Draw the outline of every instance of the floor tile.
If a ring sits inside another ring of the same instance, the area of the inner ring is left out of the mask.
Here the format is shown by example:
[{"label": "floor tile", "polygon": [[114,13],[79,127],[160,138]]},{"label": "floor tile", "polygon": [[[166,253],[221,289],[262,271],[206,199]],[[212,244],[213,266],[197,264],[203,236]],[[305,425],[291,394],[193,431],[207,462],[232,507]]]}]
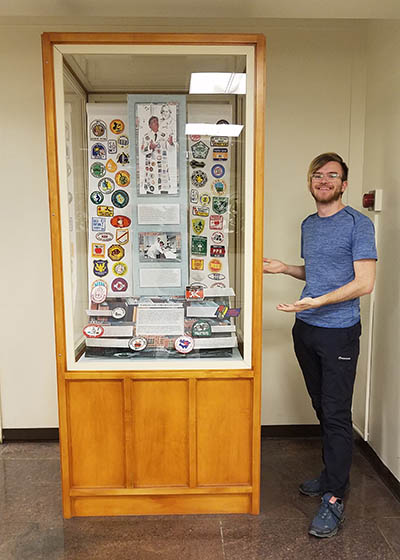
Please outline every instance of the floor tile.
[{"label": "floor tile", "polygon": [[308,522],[300,520],[272,520],[260,515],[260,517],[231,520],[223,522],[223,539],[225,560],[280,560],[297,559],[312,560],[316,559],[337,558],[341,560],[398,560],[397,556],[388,544],[373,520],[361,520],[353,519],[345,522],[344,526],[335,537],[328,539],[318,539],[308,535]]},{"label": "floor tile", "polygon": [[384,517],[377,520],[377,524],[381,532],[385,538],[388,543],[397,554],[400,559],[400,517],[394,518],[388,518]]}]

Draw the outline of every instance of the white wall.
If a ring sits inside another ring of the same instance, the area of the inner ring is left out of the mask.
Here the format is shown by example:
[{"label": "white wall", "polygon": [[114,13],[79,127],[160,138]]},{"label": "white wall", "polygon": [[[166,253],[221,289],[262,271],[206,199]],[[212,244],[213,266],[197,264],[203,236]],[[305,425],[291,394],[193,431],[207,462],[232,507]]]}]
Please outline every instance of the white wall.
[{"label": "white wall", "polygon": [[369,443],[395,476],[400,480],[400,377],[399,373],[400,355],[400,214],[400,184],[399,163],[400,141],[400,28],[399,23],[371,24],[368,40],[368,72],[364,191],[382,187],[384,198],[383,211],[379,217],[378,268],[376,288],[376,303],[374,333],[370,417],[370,434]]},{"label": "white wall", "polygon": [[[1,119],[5,132],[6,165],[2,166],[4,207],[1,222],[1,234],[3,263],[1,313],[3,320],[0,327],[1,353],[1,392],[4,428],[57,426],[54,344],[52,314],[51,273],[40,39],[40,32],[63,30],[131,31],[264,32],[267,38],[267,138],[265,224],[265,253],[299,263],[299,229],[302,218],[315,209],[306,189],[305,176],[309,161],[318,153],[328,150],[338,151],[349,161],[352,172],[349,202],[359,208],[361,191],[363,120],[364,102],[362,28],[351,22],[243,20],[239,23],[229,20],[224,26],[221,21],[194,19],[174,23],[150,21],[117,26],[109,19],[96,27],[43,25],[35,19],[35,25],[1,25]],[[275,311],[276,303],[297,299],[302,284],[289,278],[267,277],[264,282],[264,313],[263,424],[298,424],[314,422],[314,417],[293,352],[290,337],[292,317]]]}]

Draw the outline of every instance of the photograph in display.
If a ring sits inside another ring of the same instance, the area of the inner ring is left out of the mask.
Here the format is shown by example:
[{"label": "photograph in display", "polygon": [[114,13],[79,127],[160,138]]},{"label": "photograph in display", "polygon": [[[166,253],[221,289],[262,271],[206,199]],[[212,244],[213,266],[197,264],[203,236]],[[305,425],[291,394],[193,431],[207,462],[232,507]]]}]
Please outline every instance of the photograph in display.
[{"label": "photograph in display", "polygon": [[179,262],[181,261],[181,234],[178,232],[139,232],[139,258],[140,262],[170,261]]},{"label": "photograph in display", "polygon": [[171,102],[161,103],[136,103],[136,159],[139,195],[178,195],[178,160],[177,137],[177,103]]}]

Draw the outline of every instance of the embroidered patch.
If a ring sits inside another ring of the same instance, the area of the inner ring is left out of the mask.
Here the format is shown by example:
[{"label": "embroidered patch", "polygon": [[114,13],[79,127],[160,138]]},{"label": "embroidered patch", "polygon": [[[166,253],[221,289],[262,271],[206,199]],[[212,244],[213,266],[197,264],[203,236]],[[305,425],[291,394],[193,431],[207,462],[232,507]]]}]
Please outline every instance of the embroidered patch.
[{"label": "embroidered patch", "polygon": [[226,185],[225,181],[221,180],[217,180],[212,183],[212,189],[215,194],[220,195],[225,193],[227,188]]},{"label": "embroidered patch", "polygon": [[125,253],[125,252],[124,248],[119,245],[114,244],[109,247],[107,252],[110,259],[114,261],[119,261],[124,257]]},{"label": "embroidered patch", "polygon": [[106,169],[103,163],[99,162],[95,162],[91,164],[90,171],[91,175],[96,178],[103,178],[106,173]]},{"label": "embroidered patch", "polygon": [[114,214],[114,208],[111,206],[98,206],[97,209],[97,215],[99,216],[112,217]]},{"label": "embroidered patch", "polygon": [[113,234],[108,232],[103,232],[105,233],[97,233],[95,237],[98,241],[103,242],[108,242],[112,240],[113,238]]},{"label": "embroidered patch", "polygon": [[197,255],[206,256],[207,254],[207,237],[193,236],[192,235],[191,244],[191,250],[192,254]]},{"label": "embroidered patch", "polygon": [[228,197],[224,197],[220,196],[222,197],[213,197],[212,202],[212,208],[216,215],[217,214],[224,214],[227,212],[228,208],[229,199]]},{"label": "embroidered patch", "polygon": [[204,320],[199,320],[194,323],[192,327],[192,336],[197,338],[210,337],[211,335],[211,326],[209,322]]},{"label": "embroidered patch", "polygon": [[197,207],[199,206],[193,206],[192,209],[192,214],[196,216],[200,216],[207,217],[209,214],[209,207],[205,206]]},{"label": "embroidered patch", "polygon": [[94,120],[90,125],[90,139],[93,140],[105,140],[107,137],[107,126],[105,122],[101,120]]},{"label": "embroidered patch", "polygon": [[187,286],[185,290],[185,299],[189,301],[189,300],[193,300],[202,301],[204,298],[204,288],[200,288],[191,286]]},{"label": "embroidered patch", "polygon": [[203,232],[205,225],[205,220],[201,218],[196,218],[198,219],[192,219],[192,226],[193,230],[196,234],[200,234]]},{"label": "embroidered patch", "polygon": [[91,158],[94,159],[106,159],[106,148],[103,144],[99,143],[97,143],[92,146],[91,151]]},{"label": "embroidered patch", "polygon": [[107,144],[108,148],[108,152],[109,154],[113,154],[117,153],[117,144],[116,140],[112,139],[110,140],[108,140]]},{"label": "embroidered patch", "polygon": [[116,242],[122,245],[124,245],[128,243],[129,239],[129,230],[127,229],[117,229],[116,232]]},{"label": "embroidered patch", "polygon": [[228,158],[228,149],[226,148],[213,148],[213,151],[212,156],[214,161],[226,161]]},{"label": "embroidered patch", "polygon": [[113,173],[117,170],[118,166],[117,165],[112,159],[108,159],[108,160],[106,163],[106,168],[108,172]]},{"label": "embroidered patch", "polygon": [[105,232],[106,226],[106,222],[105,218],[102,218],[92,217],[91,224],[92,222],[92,231],[103,232]]},{"label": "embroidered patch", "polygon": [[104,302],[106,300],[108,287],[106,282],[102,280],[96,280],[96,281],[92,283],[91,289],[91,293],[90,298],[92,302],[96,304],[100,304]]},{"label": "embroidered patch", "polygon": [[201,170],[195,170],[191,176],[191,181],[193,185],[199,187],[199,188],[204,186],[207,182],[207,175]]},{"label": "embroidered patch", "polygon": [[220,257],[220,258],[225,256],[225,251],[226,253],[225,247],[222,245],[211,245],[210,248],[210,256],[215,257]]},{"label": "embroidered patch", "polygon": [[191,269],[194,270],[204,270],[204,260],[202,259],[191,259]]},{"label": "embroidered patch", "polygon": [[211,272],[220,272],[222,268],[222,264],[220,260],[218,259],[211,259],[208,264],[208,267]]},{"label": "embroidered patch", "polygon": [[110,222],[112,226],[118,228],[116,227],[122,228],[127,227],[131,224],[131,220],[129,217],[122,215],[117,215],[112,218]]},{"label": "embroidered patch", "polygon": [[98,182],[98,187],[101,192],[105,194],[109,194],[113,192],[115,189],[115,184],[113,179],[106,177],[102,179]]},{"label": "embroidered patch", "polygon": [[83,328],[83,334],[88,338],[98,338],[102,336],[104,332],[104,328],[101,324],[90,323]]},{"label": "embroidered patch", "polygon": [[199,141],[191,146],[191,150],[193,155],[193,158],[198,159],[206,159],[210,148],[202,141]]},{"label": "embroidered patch", "polygon": [[118,146],[121,148],[126,148],[129,144],[129,140],[127,136],[123,135],[121,135],[118,139]]},{"label": "embroidered patch", "polygon": [[112,309],[111,316],[115,319],[121,319],[125,317],[126,313],[126,309],[123,307],[114,307],[116,308]]},{"label": "embroidered patch", "polygon": [[196,189],[191,189],[190,194],[190,202],[193,204],[197,204],[199,200],[199,191]]},{"label": "embroidered patch", "polygon": [[115,119],[111,121],[110,125],[110,129],[112,133],[116,134],[120,134],[124,131],[125,127],[124,122],[120,119]]},{"label": "embroidered patch", "polygon": [[186,335],[182,335],[184,336],[181,336],[176,339],[174,344],[177,351],[183,354],[186,354],[192,351],[194,347],[194,341],[192,337]]},{"label": "embroidered patch", "polygon": [[225,275],[220,273],[212,273],[208,275],[208,279],[209,278],[212,280],[223,280],[225,279]]},{"label": "embroidered patch", "polygon": [[213,147],[225,147],[229,146],[229,137],[225,136],[212,136],[210,139],[210,145]]},{"label": "embroidered patch", "polygon": [[92,257],[101,257],[101,258],[105,257],[105,244],[103,243],[92,243]]},{"label": "embroidered patch", "polygon": [[222,230],[223,228],[223,216],[215,215],[210,215],[209,221],[209,225],[210,229],[218,230]]},{"label": "embroidered patch", "polygon": [[129,340],[128,345],[130,349],[137,352],[140,351],[144,350],[147,346],[148,343],[145,337],[134,337]]},{"label": "embroidered patch", "polygon": [[102,203],[104,199],[104,195],[100,192],[98,191],[94,191],[90,194],[90,198],[93,203],[97,205]]},{"label": "embroidered patch", "polygon": [[111,285],[111,288],[113,292],[124,292],[126,291],[128,287],[128,283],[126,279],[122,278],[117,278],[115,279],[114,279]]},{"label": "embroidered patch", "polygon": [[129,164],[129,155],[125,152],[121,152],[117,157],[117,163],[119,163],[121,165],[125,165]]},{"label": "embroidered patch", "polygon": [[126,264],[122,262],[118,262],[113,265],[113,271],[116,276],[124,276],[127,272],[128,268]]},{"label": "embroidered patch", "polygon": [[214,232],[211,237],[211,239],[213,242],[214,243],[219,244],[223,243],[224,239],[224,234],[221,232]]},{"label": "embroidered patch", "polygon": [[93,272],[96,276],[101,277],[105,277],[108,273],[108,261],[106,260],[94,260],[93,263]]},{"label": "embroidered patch", "polygon": [[127,187],[130,183],[130,175],[128,171],[122,170],[117,173],[116,172],[115,178],[117,185],[123,187]]},{"label": "embroidered patch", "polygon": [[124,208],[129,202],[129,196],[127,192],[121,190],[117,190],[112,194],[111,198],[111,202],[118,208]]},{"label": "embroidered patch", "polygon": [[215,164],[211,169],[211,173],[215,178],[219,178],[223,177],[225,173],[225,169],[223,165],[221,164]]}]

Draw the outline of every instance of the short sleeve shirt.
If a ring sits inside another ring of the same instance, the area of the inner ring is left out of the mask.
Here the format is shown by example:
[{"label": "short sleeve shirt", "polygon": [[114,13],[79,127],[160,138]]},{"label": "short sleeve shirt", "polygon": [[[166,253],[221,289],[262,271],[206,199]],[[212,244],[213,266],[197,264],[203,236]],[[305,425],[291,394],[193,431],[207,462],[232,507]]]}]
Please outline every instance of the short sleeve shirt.
[{"label": "short sleeve shirt", "polygon": [[[355,276],[353,262],[357,260],[368,259],[377,259],[374,226],[371,219],[351,207],[347,206],[334,215],[326,217],[321,217],[316,213],[309,216],[302,222],[301,247],[301,254],[305,262],[305,269],[306,283],[300,298],[309,297],[315,298],[337,289],[353,280]],[[319,308],[306,310],[295,314],[299,319],[311,325],[330,328],[342,328],[352,326],[360,320],[360,311],[359,298],[324,306]]]}]

